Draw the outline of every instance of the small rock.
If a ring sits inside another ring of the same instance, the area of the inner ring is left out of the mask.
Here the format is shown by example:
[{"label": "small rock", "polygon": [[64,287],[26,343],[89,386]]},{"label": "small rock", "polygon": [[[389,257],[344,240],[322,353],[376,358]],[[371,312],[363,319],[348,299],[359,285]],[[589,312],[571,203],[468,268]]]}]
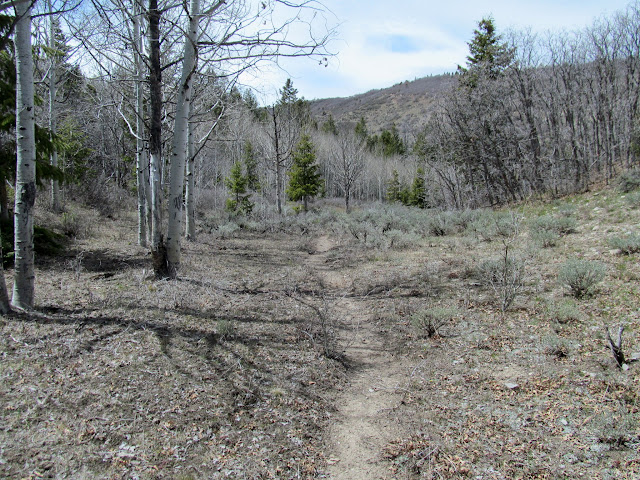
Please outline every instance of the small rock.
[{"label": "small rock", "polygon": [[515,383],[507,382],[503,384],[507,389],[511,390],[515,390],[519,389],[519,384]]}]

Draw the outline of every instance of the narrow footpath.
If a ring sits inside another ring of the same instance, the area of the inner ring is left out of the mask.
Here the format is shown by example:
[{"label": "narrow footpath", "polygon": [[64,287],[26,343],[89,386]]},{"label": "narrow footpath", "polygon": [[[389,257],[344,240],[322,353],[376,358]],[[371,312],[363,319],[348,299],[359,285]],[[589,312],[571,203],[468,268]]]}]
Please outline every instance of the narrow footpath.
[{"label": "narrow footpath", "polygon": [[323,236],[316,240],[315,252],[310,258],[308,265],[327,288],[328,292],[336,299],[333,309],[347,327],[342,332],[341,344],[346,346],[345,354],[351,367],[348,371],[349,383],[336,399],[337,413],[335,421],[330,430],[327,455],[329,462],[328,478],[339,480],[375,480],[392,478],[388,463],[383,457],[384,447],[402,433],[395,419],[394,410],[402,398],[400,387],[406,380],[409,366],[385,347],[383,335],[374,323],[372,314],[367,307],[367,299],[346,296],[351,281],[341,272],[333,270],[326,265],[326,254],[334,246],[328,237]]}]

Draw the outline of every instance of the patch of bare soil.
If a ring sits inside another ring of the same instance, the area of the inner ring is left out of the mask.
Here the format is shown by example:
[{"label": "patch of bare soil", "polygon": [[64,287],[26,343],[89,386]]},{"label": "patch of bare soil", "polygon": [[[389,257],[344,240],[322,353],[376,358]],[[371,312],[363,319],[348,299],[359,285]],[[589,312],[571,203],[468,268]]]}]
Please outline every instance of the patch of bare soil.
[{"label": "patch of bare soil", "polygon": [[349,366],[347,373],[348,383],[336,400],[337,414],[329,430],[329,478],[350,480],[390,478],[389,464],[383,459],[382,454],[387,443],[399,435],[400,427],[393,413],[403,397],[398,392],[400,382],[406,381],[407,365],[387,347],[384,332],[376,324],[373,313],[373,299],[349,295],[352,279],[347,271],[326,267],[328,259],[327,253],[334,245],[329,237],[321,236],[316,241],[315,254],[308,262],[313,271],[318,275],[336,300],[333,313],[343,320],[339,344],[345,346],[343,354]]}]

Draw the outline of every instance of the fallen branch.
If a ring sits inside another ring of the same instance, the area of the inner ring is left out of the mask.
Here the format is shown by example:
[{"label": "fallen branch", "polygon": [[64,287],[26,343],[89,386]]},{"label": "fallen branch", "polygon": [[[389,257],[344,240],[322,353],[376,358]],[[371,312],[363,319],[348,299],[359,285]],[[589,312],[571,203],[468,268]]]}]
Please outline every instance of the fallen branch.
[{"label": "fallen branch", "polygon": [[618,330],[617,339],[615,343],[611,336],[608,326],[605,324],[604,328],[606,333],[609,346],[615,360],[619,368],[623,368],[623,365],[626,363],[623,351],[621,346],[622,342],[622,336],[624,329],[624,325],[620,323]]}]

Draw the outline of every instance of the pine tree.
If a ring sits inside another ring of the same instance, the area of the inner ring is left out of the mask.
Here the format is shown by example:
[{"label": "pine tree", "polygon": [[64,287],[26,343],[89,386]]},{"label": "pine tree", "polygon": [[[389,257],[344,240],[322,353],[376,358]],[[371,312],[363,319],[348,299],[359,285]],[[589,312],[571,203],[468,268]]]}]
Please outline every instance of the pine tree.
[{"label": "pine tree", "polygon": [[310,137],[305,134],[302,137],[293,154],[293,164],[289,173],[290,181],[287,191],[289,198],[294,201],[298,201],[302,200],[304,212],[308,212],[308,200],[318,195],[323,184],[321,176],[319,172],[319,166],[315,163],[316,159],[316,153]]},{"label": "pine tree", "polygon": [[227,198],[226,205],[226,210],[234,214],[241,214],[246,215],[250,214],[253,209],[254,204],[250,200],[250,194],[247,194],[248,177],[243,174],[242,165],[240,162],[235,162],[231,169],[229,177],[225,178],[225,184],[233,198]]},{"label": "pine tree", "polygon": [[404,143],[400,137],[399,132],[394,124],[389,132],[389,130],[385,130],[381,133],[380,140],[382,147],[382,153],[385,157],[389,157],[395,155],[403,155],[406,153],[406,149]]},{"label": "pine tree", "polygon": [[356,135],[361,141],[366,142],[369,136],[367,126],[364,117],[361,117],[355,127],[355,133]]},{"label": "pine tree", "polygon": [[257,168],[258,168],[258,164],[255,156],[255,152],[253,146],[250,141],[246,140],[244,147],[244,162],[246,173],[247,184],[246,186],[248,190],[256,192],[261,189]]},{"label": "pine tree", "polygon": [[337,126],[331,114],[329,114],[329,118],[323,123],[321,128],[324,133],[329,134],[336,136],[338,135],[338,131]]},{"label": "pine tree", "polygon": [[389,202],[396,202],[400,201],[400,193],[402,188],[399,179],[398,171],[394,169],[392,173],[392,177],[387,183],[387,188],[386,197]]},{"label": "pine tree", "polygon": [[416,175],[413,182],[410,195],[410,203],[412,206],[416,206],[423,209],[426,208],[426,188],[425,184],[424,171],[420,166],[417,170]]},{"label": "pine tree", "polygon": [[458,66],[458,72],[462,74],[462,79],[465,84],[472,88],[477,84],[478,78],[482,71],[490,78],[495,80],[511,63],[514,57],[514,53],[496,32],[493,17],[483,18],[478,24],[478,28],[474,32],[474,38],[468,43],[470,55],[467,58],[467,67]]}]

